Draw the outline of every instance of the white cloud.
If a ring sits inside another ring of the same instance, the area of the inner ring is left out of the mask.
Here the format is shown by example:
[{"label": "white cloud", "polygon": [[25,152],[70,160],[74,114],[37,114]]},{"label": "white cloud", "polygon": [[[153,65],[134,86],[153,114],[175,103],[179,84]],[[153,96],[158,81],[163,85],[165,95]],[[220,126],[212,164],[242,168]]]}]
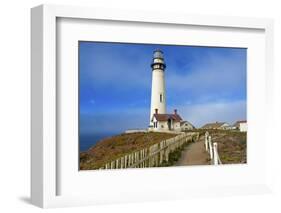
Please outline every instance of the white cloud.
[{"label": "white cloud", "polygon": [[[177,108],[179,113],[185,121],[187,120],[197,127],[200,127],[207,123],[212,122],[220,121],[227,122],[231,124],[238,120],[242,120],[246,119],[246,101],[235,101],[231,102],[225,101],[217,101],[219,102],[214,102],[198,104],[187,104],[175,107],[173,106],[168,107],[168,113],[172,113],[173,109]],[[122,132],[127,129],[142,128],[147,128],[149,120],[149,110],[146,108],[137,108],[131,107],[128,111],[113,112],[104,114],[102,113],[93,115],[91,114],[84,115],[83,123],[81,124],[86,132],[95,132],[99,133],[104,132]]]},{"label": "white cloud", "polygon": [[246,83],[246,67],[245,60],[244,56],[239,54],[235,55],[227,56],[215,54],[209,54],[208,57],[203,58],[198,61],[198,59],[192,68],[188,69],[184,72],[179,73],[177,72],[173,72],[173,67],[168,70],[166,75],[167,77],[167,88],[172,91],[176,93],[180,93],[184,92],[189,93],[194,96],[199,95],[200,100],[207,96],[226,95],[232,94],[238,92],[245,91]]},{"label": "white cloud", "polygon": [[206,123],[219,121],[228,122],[229,124],[233,124],[236,120],[246,119],[246,101],[238,101],[228,102],[221,101],[217,102],[205,103],[200,104],[190,105],[186,105],[177,107],[178,109],[179,114],[183,117],[183,119],[187,120],[194,124],[196,127],[200,127]]}]

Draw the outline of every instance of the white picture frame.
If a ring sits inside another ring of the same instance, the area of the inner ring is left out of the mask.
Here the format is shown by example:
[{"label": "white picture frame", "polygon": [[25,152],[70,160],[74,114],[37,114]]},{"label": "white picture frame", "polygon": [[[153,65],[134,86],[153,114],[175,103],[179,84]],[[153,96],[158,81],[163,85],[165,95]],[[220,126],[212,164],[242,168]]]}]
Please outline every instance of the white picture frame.
[{"label": "white picture frame", "polygon": [[[256,79],[264,82],[265,87],[260,89],[264,96],[264,108],[257,109],[269,112],[262,117],[266,130],[260,134],[267,140],[264,146],[268,146],[270,134],[270,123],[273,117],[272,113],[273,102],[271,92],[273,88],[273,21],[269,19],[206,16],[200,15],[174,14],[115,10],[107,9],[66,6],[42,5],[31,9],[31,28],[32,84],[32,116],[31,120],[32,126],[31,161],[31,199],[32,203],[43,208],[65,206],[88,205],[103,203],[130,202],[136,202],[146,200],[158,200],[205,196],[262,193],[271,191],[269,182],[270,174],[268,163],[264,154],[263,159],[264,164],[259,168],[255,168],[258,174],[264,173],[265,176],[251,184],[247,181],[233,184],[225,183],[200,187],[199,181],[194,183],[193,189],[189,186],[180,188],[168,182],[167,187],[164,191],[160,185],[151,186],[151,191],[147,196],[143,190],[135,189],[135,197],[132,190],[102,193],[99,189],[95,195],[83,194],[82,189],[80,194],[58,194],[58,188],[61,168],[58,164],[59,155],[57,141],[58,136],[57,127],[57,111],[58,103],[57,88],[60,83],[57,78],[57,33],[57,21],[61,18],[65,19],[94,20],[139,23],[151,23],[158,25],[170,27],[175,26],[194,26],[225,29],[229,31],[236,30],[257,30],[263,32],[264,50],[264,66],[261,70],[261,75],[266,74],[266,79]],[[178,169],[167,168],[162,170],[130,171],[134,175],[140,176],[144,173],[149,174],[153,179],[156,173],[162,173],[172,172],[178,175],[171,177],[171,182],[175,182],[179,175],[187,175],[182,172],[184,168]],[[109,178],[108,171],[99,173],[99,178]],[[126,180],[126,171],[117,171],[119,176]],[[88,173],[84,181],[88,182],[92,175]],[[223,172],[213,169],[209,171],[218,174]],[[240,168],[239,172],[248,169]],[[197,170],[196,174],[204,174]],[[181,178],[179,184],[184,184]],[[73,191],[78,189],[73,186]],[[253,148],[253,150],[261,148],[258,144],[259,148]],[[123,192],[123,196],[118,195]]]}]

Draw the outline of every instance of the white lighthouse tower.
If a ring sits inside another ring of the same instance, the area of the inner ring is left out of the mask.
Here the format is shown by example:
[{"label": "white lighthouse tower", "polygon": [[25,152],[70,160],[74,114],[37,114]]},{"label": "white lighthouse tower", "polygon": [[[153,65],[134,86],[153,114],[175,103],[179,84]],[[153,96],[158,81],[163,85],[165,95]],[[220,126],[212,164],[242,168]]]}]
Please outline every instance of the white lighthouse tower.
[{"label": "white lighthouse tower", "polygon": [[165,81],[165,77],[164,73],[166,66],[163,55],[163,52],[160,50],[156,50],[153,55],[153,59],[151,64],[152,72],[152,79],[151,96],[151,100],[150,119],[149,126],[152,127],[153,125],[152,119],[154,114],[157,113],[162,114],[166,114],[166,96]]}]

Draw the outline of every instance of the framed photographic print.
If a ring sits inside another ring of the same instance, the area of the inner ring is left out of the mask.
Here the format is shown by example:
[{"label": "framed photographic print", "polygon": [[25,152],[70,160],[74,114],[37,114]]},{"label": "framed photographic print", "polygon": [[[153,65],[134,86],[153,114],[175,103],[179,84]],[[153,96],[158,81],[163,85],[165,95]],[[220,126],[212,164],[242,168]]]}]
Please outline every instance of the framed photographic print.
[{"label": "framed photographic print", "polygon": [[[111,169],[140,168],[175,166],[246,163],[246,134],[247,130],[246,113],[246,48],[230,47],[217,47],[123,43],[84,41],[79,41],[79,107],[79,140],[80,170]],[[217,150],[220,146],[220,156],[214,148],[214,142]]]},{"label": "framed photographic print", "polygon": [[271,96],[273,72],[272,57],[272,20],[265,19],[205,16],[194,16],[183,14],[166,14],[130,11],[104,10],[89,8],[44,5],[32,9],[32,163],[32,186],[31,191],[32,203],[42,207],[51,207],[154,200],[176,199],[187,197],[263,193],[270,191],[268,163],[263,149],[269,145],[272,100]]}]

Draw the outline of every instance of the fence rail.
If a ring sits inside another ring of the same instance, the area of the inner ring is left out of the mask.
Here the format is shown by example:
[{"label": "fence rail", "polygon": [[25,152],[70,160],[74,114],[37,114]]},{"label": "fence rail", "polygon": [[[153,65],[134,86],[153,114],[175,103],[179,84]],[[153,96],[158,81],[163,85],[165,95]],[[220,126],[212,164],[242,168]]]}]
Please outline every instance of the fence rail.
[{"label": "fence rail", "polygon": [[206,132],[205,135],[205,147],[206,151],[210,154],[211,163],[214,165],[217,165],[222,164],[218,151],[218,145],[215,141],[213,144],[211,135],[209,135],[209,132]]},{"label": "fence rail", "polygon": [[152,167],[161,165],[165,161],[169,161],[169,154],[192,140],[198,140],[199,136],[199,133],[192,132],[190,133],[184,133],[180,134],[175,137],[165,140],[150,146],[141,150],[139,150],[123,156],[117,159],[107,163],[99,169],[108,169],[139,168]]}]

